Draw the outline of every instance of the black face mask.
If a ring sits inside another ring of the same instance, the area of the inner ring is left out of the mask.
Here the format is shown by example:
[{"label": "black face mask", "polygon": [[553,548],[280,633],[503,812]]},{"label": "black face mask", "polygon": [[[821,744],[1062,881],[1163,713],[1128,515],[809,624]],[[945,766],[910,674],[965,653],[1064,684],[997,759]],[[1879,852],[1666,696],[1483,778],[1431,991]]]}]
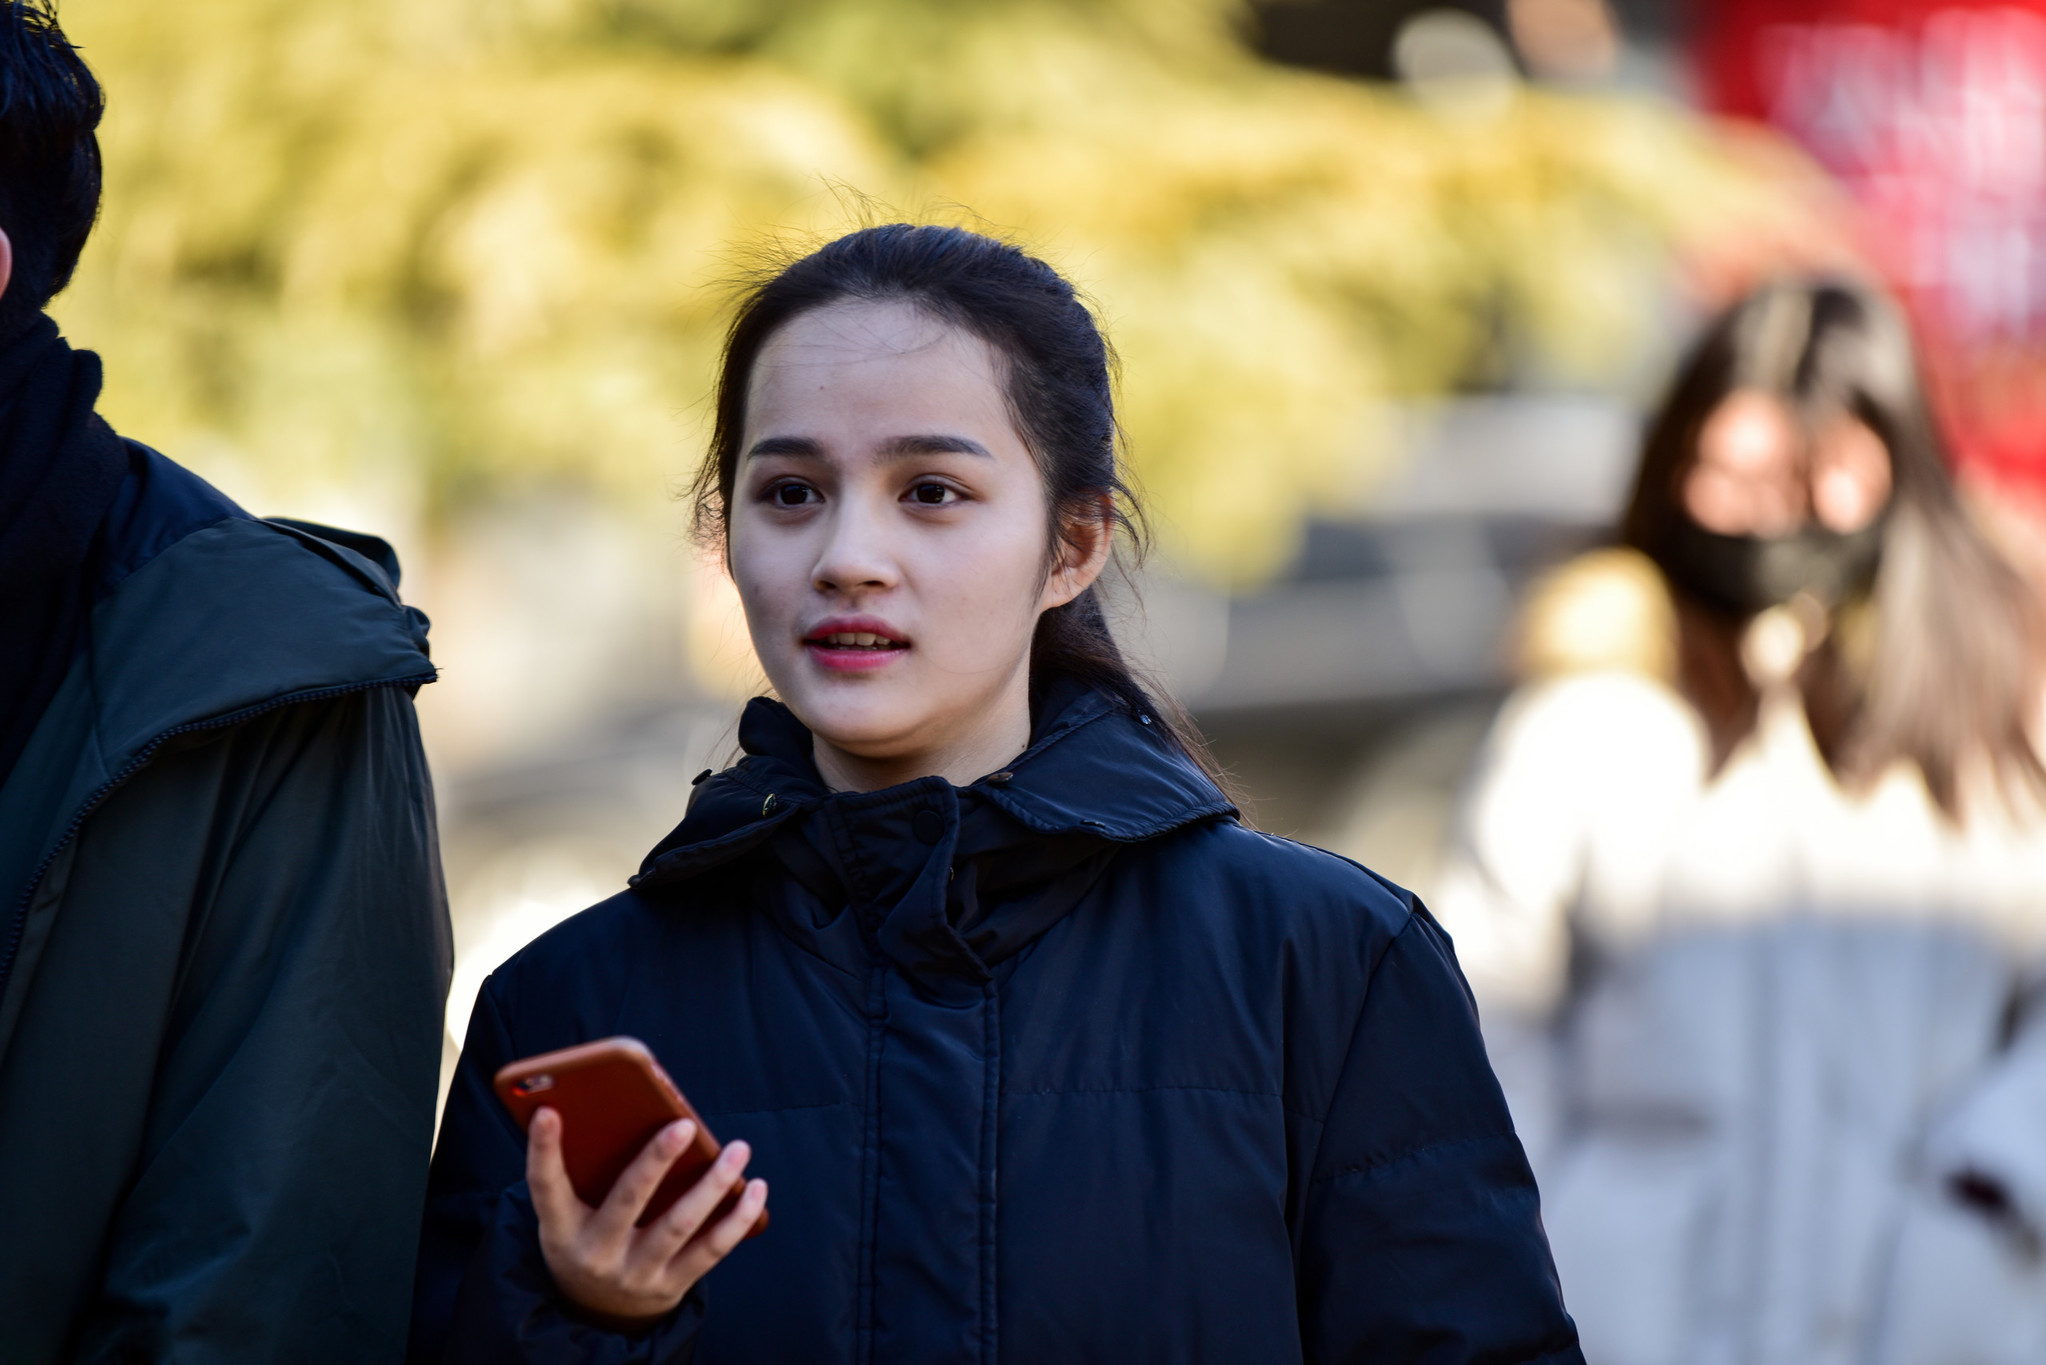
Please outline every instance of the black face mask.
[{"label": "black face mask", "polygon": [[1810,524],[1787,536],[1767,538],[1713,534],[1680,515],[1672,519],[1665,532],[1659,558],[1675,583],[1709,604],[1738,615],[1750,615],[1784,603],[1806,591],[1830,609],[1871,587],[1880,559],[1885,517],[1855,532],[1842,534]]}]

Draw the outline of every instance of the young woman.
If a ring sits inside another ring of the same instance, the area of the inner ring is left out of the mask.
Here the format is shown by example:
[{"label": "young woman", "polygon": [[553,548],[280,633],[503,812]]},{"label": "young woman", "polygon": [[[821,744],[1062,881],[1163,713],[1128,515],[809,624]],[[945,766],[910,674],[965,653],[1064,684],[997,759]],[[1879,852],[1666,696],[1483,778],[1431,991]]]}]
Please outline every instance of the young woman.
[{"label": "young woman", "polygon": [[[1567,566],[1532,599],[1522,651],[1531,676],[1494,726],[1437,897],[1485,1012],[1487,1032],[1547,1193],[1547,1222],[1590,1356],[1605,1362],[2037,1361],[2046,1338],[2046,1281],[2036,1249],[2046,1185],[2003,1180],[2012,1164],[1981,1146],[1959,1157],[1934,1140],[1985,1067],[2002,1066],[2016,982],[2046,947],[2046,779],[2035,743],[2041,703],[2040,606],[1970,521],[1945,467],[1904,321],[1889,301],[1861,287],[1820,280],[1776,283],[1731,310],[1698,346],[1649,432],[1620,545]],[[1951,1214],[1941,1249],[1906,1276],[1916,1221]],[[2037,1151],[2036,1118],[2002,1100],[2004,1147]],[[1971,1332],[2026,1343],[2013,1356],[1979,1350]],[[1964,1187],[1981,1207],[1971,1215],[1950,1193]],[[1925,1328],[1927,1311],[1963,1333]]]},{"label": "young woman", "polygon": [[[547,934],[498,970],[481,992],[435,1156],[415,1315],[414,1359],[594,1361],[1577,1361],[1525,1165],[1447,940],[1413,898],[1344,860],[1244,828],[1189,728],[1135,680],[1110,639],[1095,585],[1124,521],[1107,351],[1090,314],[1055,271],[1010,246],[958,229],[896,225],[853,233],[789,267],[746,300],[730,333],[698,506],[724,552],[777,700],[755,699],[741,721],[742,762],[710,778],[625,891]],[[643,1231],[632,1224],[682,1133],[658,1137],[599,1209],[580,1204],[562,1175],[558,1116],[521,1133],[490,1093],[493,1070],[512,1059],[620,1032],[646,1040],[728,1148],[711,1176]],[[734,1212],[703,1224],[746,1167],[755,1174]],[[740,1244],[772,1185],[772,1226]]]}]

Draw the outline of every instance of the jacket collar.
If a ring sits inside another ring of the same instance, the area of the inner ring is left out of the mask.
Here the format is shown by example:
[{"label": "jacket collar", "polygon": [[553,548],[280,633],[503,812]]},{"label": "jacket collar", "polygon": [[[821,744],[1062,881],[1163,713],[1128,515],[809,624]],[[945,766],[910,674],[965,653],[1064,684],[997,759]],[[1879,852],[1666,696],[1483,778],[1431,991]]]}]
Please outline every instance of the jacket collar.
[{"label": "jacket collar", "polygon": [[[1007,768],[954,791],[983,800],[1040,835],[1083,835],[1122,845],[1148,840],[1196,822],[1237,812],[1195,763],[1173,745],[1154,716],[1133,713],[1108,695],[1078,682],[1060,681],[1048,690],[1030,746]],[[899,803],[913,791],[940,781],[934,778],[870,793],[832,793],[825,788],[812,761],[812,735],[783,704],[764,697],[749,702],[739,726],[741,762],[704,780],[681,824],[652,850],[631,882],[636,887],[680,881],[749,853],[796,816],[830,805],[853,810]]]}]

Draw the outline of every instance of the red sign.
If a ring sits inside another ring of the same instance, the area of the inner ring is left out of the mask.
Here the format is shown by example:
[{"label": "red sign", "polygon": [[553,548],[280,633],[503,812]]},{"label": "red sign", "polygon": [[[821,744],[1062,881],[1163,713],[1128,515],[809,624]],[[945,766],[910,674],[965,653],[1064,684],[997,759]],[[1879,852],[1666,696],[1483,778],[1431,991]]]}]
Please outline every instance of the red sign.
[{"label": "red sign", "polygon": [[1964,463],[2046,490],[2046,0],[1702,0],[1697,55],[1707,102],[1722,112],[1763,120],[1791,136],[1836,176],[1869,214],[1875,255],[1920,320]]}]

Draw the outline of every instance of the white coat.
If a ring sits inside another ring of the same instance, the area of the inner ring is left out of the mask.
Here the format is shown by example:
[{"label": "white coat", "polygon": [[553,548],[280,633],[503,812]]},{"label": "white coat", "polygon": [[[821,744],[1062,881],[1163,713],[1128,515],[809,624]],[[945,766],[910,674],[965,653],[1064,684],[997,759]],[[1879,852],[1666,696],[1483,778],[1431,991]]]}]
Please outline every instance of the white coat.
[{"label": "white coat", "polygon": [[[1658,672],[1669,651],[1615,646],[1576,651],[1535,639],[1530,655],[1568,665],[1526,685],[1502,711],[1475,770],[1434,902],[1485,1014],[1487,1037],[1539,1177],[1554,1254],[1591,1365],[1983,1365],[2046,1360],[2046,1021],[2011,1045],[2012,1004],[2024,972],[2046,945],[2046,823],[1978,804],[1964,828],[1943,817],[1914,769],[1900,765],[1860,795],[1841,790],[1820,756],[1793,692],[1766,694],[1756,730],[1714,776],[1701,719]],[[1644,560],[1607,551],[1563,572],[1532,628],[1573,620],[1568,600],[1600,602],[1599,620],[1667,625],[1667,594]]]}]

